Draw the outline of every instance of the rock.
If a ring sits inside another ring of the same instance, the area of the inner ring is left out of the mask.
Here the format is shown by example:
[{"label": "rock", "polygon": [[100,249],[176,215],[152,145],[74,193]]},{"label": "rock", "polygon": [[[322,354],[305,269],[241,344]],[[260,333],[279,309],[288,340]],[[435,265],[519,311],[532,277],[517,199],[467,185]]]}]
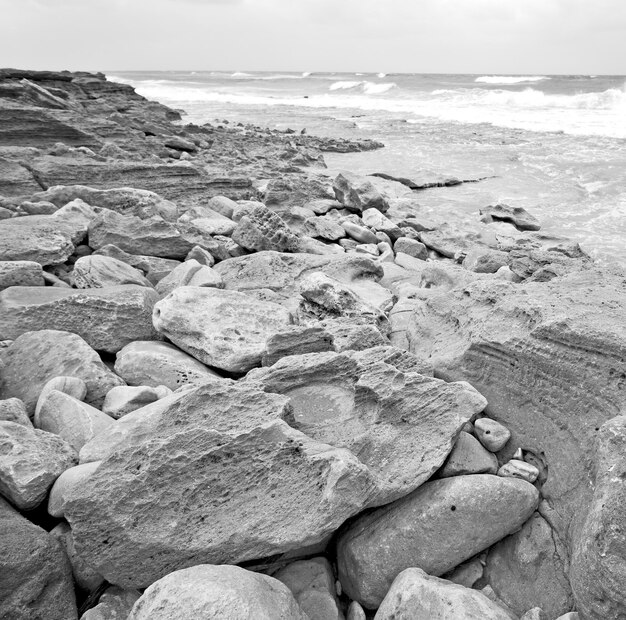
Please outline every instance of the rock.
[{"label": "rock", "polygon": [[595,457],[594,461],[595,481],[594,494],[586,515],[581,520],[581,525],[575,533],[570,573],[570,580],[577,609],[585,620],[599,620],[603,618],[618,618],[626,614],[626,598],[623,587],[626,576],[626,554],[624,550],[624,523],[626,519],[623,508],[625,491],[626,467],[625,449],[626,445],[626,416],[620,415],[604,423],[595,435]]},{"label": "rock", "polygon": [[312,200],[304,204],[304,207],[311,209],[316,215],[325,215],[330,211],[334,209],[341,209],[343,205],[339,202],[337,200],[320,198]]},{"label": "rock", "polygon": [[567,575],[567,550],[554,534],[549,524],[539,513],[535,513],[524,525],[521,530],[503,539],[491,548],[487,558],[485,572],[486,581],[490,584],[497,596],[519,616],[532,607],[541,607],[545,612],[547,618],[554,618],[574,607],[571,589]]},{"label": "rock", "polygon": [[427,574],[419,568],[407,568],[397,576],[375,615],[375,620],[393,620],[401,618],[457,620],[511,620],[511,616],[481,593],[465,587]]},{"label": "rock", "polygon": [[567,613],[562,615],[557,618],[556,620],[579,620],[580,616],[578,612],[569,612]]},{"label": "rock", "polygon": [[52,287],[12,287],[0,292],[0,339],[14,339],[24,333],[44,326],[51,329],[69,331],[82,337],[94,349],[115,353],[134,340],[160,339],[152,324],[152,309],[159,296],[153,289],[142,286],[121,285],[94,289],[75,290]]},{"label": "rock", "polygon": [[349,605],[347,613],[346,620],[366,620],[366,616],[365,612],[359,603],[353,600]]},{"label": "rock", "polygon": [[207,207],[227,218],[231,219],[234,213],[238,210],[239,206],[235,201],[223,196],[213,196],[207,203]]},{"label": "rock", "polygon": [[378,244],[378,239],[372,231],[351,221],[345,221],[341,223],[346,234],[356,241],[365,244]]},{"label": "rock", "polygon": [[366,468],[348,451],[318,443],[280,421],[288,409],[287,397],[260,392],[254,385],[228,382],[207,384],[169,397],[169,407],[164,407],[165,398],[119,420],[117,426],[134,416],[135,426],[116,444],[112,444],[97,470],[66,499],[65,515],[71,525],[78,553],[110,582],[125,587],[145,587],[178,567],[206,562],[235,563],[298,549],[326,540],[342,522],[362,509],[374,487]]},{"label": "rock", "polygon": [[253,251],[273,250],[283,252],[297,252],[299,240],[279,216],[263,205],[259,205],[246,211],[232,234],[232,239],[243,248]]},{"label": "rock", "polygon": [[219,379],[219,375],[205,366],[194,358],[168,343],[151,341],[136,341],[127,345],[116,354],[115,372],[125,380],[129,385],[156,387],[162,385],[174,390],[184,385]]},{"label": "rock", "polygon": [[337,200],[348,209],[361,213],[365,210],[370,208],[374,208],[383,213],[389,209],[389,205],[386,199],[374,185],[371,181],[366,178],[347,172],[342,172],[334,179],[333,188]]},{"label": "rock", "polygon": [[0,617],[12,620],[77,620],[77,611],[70,564],[60,544],[44,530],[24,518],[0,497],[0,573],[3,577],[0,581]]},{"label": "rock", "polygon": [[376,208],[364,209],[361,216],[364,224],[373,229],[387,234],[392,242],[402,237],[402,232],[398,226]]},{"label": "rock", "polygon": [[194,246],[186,256],[185,261],[191,260],[195,260],[202,265],[205,265],[209,267],[213,267],[215,263],[214,257],[207,251],[203,249],[198,246]]},{"label": "rock", "polygon": [[360,244],[356,246],[355,251],[377,258],[380,253],[377,244]]},{"label": "rock", "polygon": [[18,196],[27,195],[40,189],[39,185],[29,170],[18,162],[14,162],[4,158],[0,158],[0,194],[7,196]]},{"label": "rock", "polygon": [[151,283],[144,277],[141,271],[115,258],[95,254],[82,257],[76,261],[72,275],[72,279],[75,287],[83,289],[88,288],[101,288],[125,284],[152,287]]},{"label": "rock", "polygon": [[94,591],[103,584],[104,581],[102,577],[94,571],[77,555],[70,527],[66,522],[62,522],[50,531],[50,535],[56,538],[62,544],[70,563],[75,583],[79,589],[89,593]]},{"label": "rock", "polygon": [[480,280],[441,291],[415,307],[408,335],[408,346],[430,360],[439,375],[449,380],[467,380],[489,400],[486,414],[496,417],[513,434],[502,455],[506,461],[519,445],[524,448],[525,461],[530,453],[550,471],[541,490],[559,518],[551,519],[556,535],[563,540],[569,539],[571,522],[591,500],[592,446],[589,439],[603,423],[626,406],[626,392],[621,388],[626,374],[626,334],[623,323],[626,312],[626,284],[622,270],[605,267],[575,273],[543,283],[535,282],[517,284]]},{"label": "rock", "polygon": [[80,620],[127,620],[128,617],[134,605],[142,594],[137,590],[125,590],[116,586],[110,586],[105,591],[100,598],[96,606],[88,610],[82,615]]},{"label": "rock", "polygon": [[34,215],[3,220],[0,229],[0,261],[26,261],[38,263],[43,266],[65,262],[74,251],[74,241],[78,242],[83,239],[70,227],[63,225],[63,220],[54,216],[47,216]]},{"label": "rock", "polygon": [[329,351],[333,350],[333,336],[322,327],[293,325],[280,332],[273,334],[267,339],[262,361],[262,366],[271,366],[283,357],[302,354]]},{"label": "rock", "polygon": [[29,510],[35,508],[45,499],[49,489],[57,477],[76,462],[77,454],[73,448],[57,435],[31,428],[15,422],[0,421],[0,492],[20,510]]},{"label": "rock", "polygon": [[525,480],[530,483],[534,483],[537,479],[540,473],[537,467],[529,463],[524,462],[523,460],[512,459],[500,467],[498,470],[497,475],[504,477],[512,477]]},{"label": "rock", "polygon": [[426,260],[428,256],[428,251],[425,245],[417,240],[406,237],[400,237],[395,242],[393,247],[396,253],[402,253],[420,260]]},{"label": "rock", "polygon": [[69,468],[62,472],[60,476],[55,480],[50,490],[47,507],[47,511],[51,516],[59,518],[63,517],[65,513],[65,497],[70,491],[84,482],[95,470],[99,465],[101,461],[89,462],[91,463],[80,464]]},{"label": "rock", "polygon": [[394,359],[394,348],[381,346],[379,351],[356,353],[322,353],[285,357],[270,367],[251,371],[246,380],[262,385],[266,391],[289,396],[293,412],[287,420],[291,425],[318,441],[352,451],[370,471],[377,483],[377,494],[372,500],[372,505],[381,505],[404,496],[426,481],[443,463],[464,423],[478,413],[486,404],[485,400],[467,384],[449,384],[417,374],[402,365],[405,360],[401,357]]},{"label": "rock", "polygon": [[0,261],[0,291],[11,286],[43,286],[44,282],[41,265],[33,261]]},{"label": "rock", "polygon": [[345,236],[345,232],[344,228],[329,217],[311,217],[305,220],[305,233],[312,237],[316,237],[330,241],[337,241]]},{"label": "rock", "polygon": [[118,419],[131,412],[159,399],[160,397],[159,393],[155,388],[147,386],[119,386],[111,389],[106,395],[103,406],[103,413],[115,419]]},{"label": "rock", "polygon": [[157,292],[163,297],[171,293],[174,289],[182,286],[203,287],[223,288],[224,284],[221,277],[209,267],[201,264],[197,261],[193,259],[189,259],[181,264],[160,280],[156,287]]},{"label": "rock", "polygon": [[50,390],[43,399],[38,400],[38,411],[35,415],[34,423],[37,428],[61,436],[78,453],[83,445],[103,431],[114,422],[112,418],[91,406],[76,399],[60,391]]},{"label": "rock", "polygon": [[148,588],[134,606],[127,620],[184,620],[194,618],[210,620],[227,617],[231,620],[249,620],[265,618],[292,620],[308,620],[308,616],[301,610],[287,587],[272,577],[229,565],[217,566],[202,564],[193,567],[175,571],[158,581]]},{"label": "rock", "polygon": [[396,502],[358,518],[340,536],[337,543],[337,557],[339,576],[344,590],[350,597],[371,609],[378,607],[397,575],[406,568],[417,567],[435,576],[441,575],[519,528],[538,506],[538,491],[526,481],[483,474],[466,475],[427,482],[411,494]]},{"label": "rock", "polygon": [[494,420],[489,418],[481,418],[474,421],[474,430],[477,438],[486,449],[492,452],[497,452],[502,449],[511,437],[511,433],[506,427]]},{"label": "rock", "polygon": [[51,330],[43,330],[24,333],[2,352],[2,359],[6,365],[0,378],[0,392],[4,398],[15,397],[20,398],[25,404],[29,413],[34,412],[36,403],[43,388],[52,378],[69,376],[81,378],[87,386],[86,402],[97,407],[101,404],[107,392],[116,385],[123,385],[123,381],[106,367],[96,352],[79,336],[67,332]]},{"label": "rock", "polygon": [[174,269],[182,263],[180,261],[152,256],[136,255],[125,252],[114,245],[106,245],[92,254],[110,257],[123,262],[131,266],[136,268],[146,274],[146,279],[153,285],[157,283]]},{"label": "rock", "polygon": [[200,229],[209,235],[221,235],[230,236],[238,225],[233,220],[213,210],[207,206],[203,205],[194,207],[183,214],[179,219],[180,223],[192,222],[194,226]]},{"label": "rock", "polygon": [[549,620],[548,617],[542,609],[538,607],[536,607],[529,610],[520,617],[520,620]]},{"label": "rock", "polygon": [[496,273],[499,269],[508,265],[509,259],[508,253],[479,246],[476,246],[468,251],[462,263],[463,267],[471,271],[479,273]]},{"label": "rock", "polygon": [[50,186],[46,191],[35,194],[34,199],[50,201],[59,208],[74,200],[79,199],[92,206],[108,209],[124,215],[146,218],[157,215],[168,221],[174,221],[177,217],[177,208],[175,204],[153,192],[141,189],[129,188],[96,189],[82,185]]},{"label": "rock", "polygon": [[[333,339],[333,350],[337,352],[350,351],[350,350],[359,351],[381,346],[385,346],[389,345],[388,339],[383,336],[378,328],[372,324],[353,324],[349,319],[345,320],[341,319],[330,319],[320,322],[320,326],[330,333]],[[424,364],[421,370],[422,374],[430,374],[424,371],[428,365]]]},{"label": "rock", "polygon": [[4,400],[0,400],[0,421],[14,422],[22,425],[31,428],[32,424],[30,420],[24,403],[19,398],[11,398]]},{"label": "rock", "polygon": [[278,571],[273,577],[287,586],[292,593],[296,601],[302,610],[310,620],[343,620],[344,616],[340,610],[339,603],[335,591],[335,580],[331,566],[328,560],[323,557],[309,559],[295,562]]},{"label": "rock", "polygon": [[524,230],[535,231],[541,228],[539,221],[522,207],[513,207],[503,204],[495,204],[480,209],[480,215],[488,217],[492,221],[504,221],[513,225],[519,230]]},{"label": "rock", "polygon": [[483,473],[494,474],[498,473],[498,462],[496,457],[482,446],[478,440],[466,432],[461,432],[458,437],[453,449],[438,475],[443,478],[452,476]]},{"label": "rock", "polygon": [[419,233],[420,241],[428,248],[436,251],[439,255],[459,261],[463,260],[467,253],[473,248],[475,241],[475,235],[468,233],[454,225],[444,224],[435,230],[429,231],[424,231]]},{"label": "rock", "polygon": [[173,135],[171,136],[167,136],[164,141],[164,145],[169,148],[182,151],[189,152],[197,152],[197,146],[192,142],[180,136]]},{"label": "rock", "polygon": [[180,287],[156,304],[154,311],[154,324],[157,330],[175,344],[207,365],[231,372],[246,372],[261,362],[267,338],[274,333],[281,331],[291,322],[289,312],[279,304],[258,301],[247,295],[234,291],[193,287]]},{"label": "rock", "polygon": [[53,203],[45,201],[38,202],[24,201],[19,206],[20,211],[27,215],[50,215],[57,211],[57,207]]},{"label": "rock", "polygon": [[78,377],[68,376],[58,376],[49,380],[43,387],[40,392],[35,409],[35,418],[38,418],[41,407],[46,400],[48,394],[53,391],[61,392],[70,396],[79,401],[83,401],[86,397],[88,388],[84,380]]},{"label": "rock", "polygon": [[483,576],[484,570],[483,564],[479,556],[461,564],[450,572],[444,575],[444,579],[471,589]]}]

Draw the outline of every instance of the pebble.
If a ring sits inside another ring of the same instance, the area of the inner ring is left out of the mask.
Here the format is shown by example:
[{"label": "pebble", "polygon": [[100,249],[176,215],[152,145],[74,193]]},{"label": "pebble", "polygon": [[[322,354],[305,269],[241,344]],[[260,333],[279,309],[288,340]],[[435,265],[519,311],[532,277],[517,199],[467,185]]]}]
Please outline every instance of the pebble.
[{"label": "pebble", "polygon": [[513,459],[500,467],[497,473],[498,476],[519,478],[525,480],[530,483],[532,483],[536,481],[539,475],[539,470],[533,465],[517,459]]},{"label": "pebble", "polygon": [[508,429],[496,421],[489,418],[480,418],[474,421],[475,434],[478,439],[486,449],[492,452],[497,452],[503,448],[510,438],[510,433]]}]

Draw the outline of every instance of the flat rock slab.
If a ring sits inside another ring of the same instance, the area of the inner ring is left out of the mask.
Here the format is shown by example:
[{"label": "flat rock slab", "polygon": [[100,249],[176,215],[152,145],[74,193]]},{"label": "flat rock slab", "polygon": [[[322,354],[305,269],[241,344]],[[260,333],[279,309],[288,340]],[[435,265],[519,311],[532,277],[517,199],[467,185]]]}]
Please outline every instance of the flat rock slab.
[{"label": "flat rock slab", "polygon": [[1,358],[5,365],[0,378],[0,394],[2,398],[17,397],[24,402],[30,414],[34,413],[38,398],[46,383],[55,377],[67,376],[81,378],[87,385],[86,402],[98,408],[102,403],[106,394],[112,387],[124,385],[124,381],[110,370],[101,360],[98,354],[79,336],[68,332],[52,330],[29,331],[20,336],[7,348],[1,351]]},{"label": "flat rock slab", "polygon": [[[486,400],[467,383],[448,383],[412,372],[399,370],[394,364],[394,348],[381,348],[379,359],[354,353],[315,353],[282,358],[271,367],[252,371],[246,380],[260,384],[267,391],[289,396],[293,412],[288,420],[291,425],[318,441],[350,450],[370,471],[377,484],[377,492],[370,505],[381,505],[403,497],[423,483],[440,467],[451,450],[462,427],[486,406]],[[398,366],[402,367],[403,358],[398,356]]]},{"label": "flat rock slab", "polygon": [[41,264],[33,261],[0,261],[0,290],[13,286],[44,286],[44,281]]},{"label": "flat rock slab", "polygon": [[[65,515],[70,522],[78,555],[111,583],[125,587],[145,587],[177,568],[204,563],[236,563],[297,549],[324,541],[344,520],[362,510],[373,489],[373,482],[365,467],[348,451],[316,442],[281,421],[289,402],[285,397],[266,393],[251,385],[227,384],[205,384],[176,399],[170,407],[148,417],[143,428],[138,424],[109,452],[94,473],[66,498]],[[138,414],[141,409],[117,421],[117,425]]]},{"label": "flat rock slab", "polygon": [[158,332],[205,364],[230,372],[241,373],[261,364],[267,338],[273,334],[283,330],[291,321],[290,313],[282,306],[271,302],[259,301],[250,296],[236,291],[196,287],[179,287],[154,306],[154,324]]},{"label": "flat rock slab", "polygon": [[604,423],[626,407],[626,322],[626,276],[621,269],[607,267],[574,273],[551,281],[516,284],[480,279],[451,286],[447,291],[442,287],[432,296],[416,305],[408,333],[408,347],[432,363],[438,375],[448,380],[466,380],[484,395],[489,403],[486,414],[502,423],[512,434],[501,455],[504,461],[511,459],[518,445],[550,471],[541,491],[560,518],[550,521],[563,541],[569,538],[570,523],[591,501],[593,447],[590,439]]},{"label": "flat rock slab", "polygon": [[282,620],[309,620],[309,616],[302,611],[287,586],[272,577],[233,566],[218,566],[203,564],[174,572],[161,579],[148,588],[134,606],[127,620],[187,620],[192,618],[215,619],[227,617],[231,620],[271,619]]},{"label": "flat rock slab", "polygon": [[408,568],[398,575],[376,613],[374,620],[422,619],[453,620],[511,620],[511,616],[495,603],[480,592],[427,574],[419,568]]},{"label": "flat rock slab", "polygon": [[45,498],[54,481],[62,472],[77,463],[77,452],[65,441],[57,435],[22,425],[14,422],[0,421],[0,492],[18,508],[24,510],[29,510],[38,506]]},{"label": "flat rock slab", "polygon": [[397,575],[406,568],[417,567],[432,575],[441,575],[520,528],[538,506],[538,493],[534,486],[524,481],[485,474],[452,477],[428,482],[403,499],[361,517],[347,527],[337,541],[337,557],[339,577],[345,592],[366,607],[374,609],[379,606]]},{"label": "flat rock slab", "polygon": [[[31,194],[41,188],[29,170],[18,163],[0,157],[0,195],[5,196],[22,196]],[[2,144],[7,144],[3,141]]]},{"label": "flat rock slab", "polygon": [[141,271],[122,261],[111,257],[99,255],[82,256],[75,262],[71,277],[76,288],[84,289],[93,288],[104,288],[110,286],[125,285],[129,284],[152,288],[152,284],[146,279]]},{"label": "flat rock slab", "polygon": [[77,620],[77,613],[71,567],[64,551],[58,541],[44,530],[24,518],[0,496],[0,573],[3,577],[0,581],[0,617],[12,620]]},{"label": "flat rock slab", "polygon": [[173,390],[177,389],[182,386],[205,381],[222,379],[219,375],[191,356],[171,344],[157,341],[135,341],[127,345],[117,353],[115,367],[116,373],[125,380],[128,385],[157,387],[163,385]]},{"label": "flat rock slab", "polygon": [[152,288],[133,285],[121,285],[103,288],[78,290],[53,287],[11,287],[0,292],[0,339],[14,339],[26,332],[36,330],[43,326],[53,329],[72,332],[82,337],[94,349],[115,353],[134,340],[161,339],[152,325],[152,309],[159,296]]}]

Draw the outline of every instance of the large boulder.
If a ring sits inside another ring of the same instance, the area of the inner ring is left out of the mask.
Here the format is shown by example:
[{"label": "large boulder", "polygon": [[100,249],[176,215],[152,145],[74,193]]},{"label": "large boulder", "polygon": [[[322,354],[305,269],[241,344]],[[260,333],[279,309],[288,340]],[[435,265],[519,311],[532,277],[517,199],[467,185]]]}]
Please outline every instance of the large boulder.
[{"label": "large boulder", "polygon": [[121,285],[103,288],[78,290],[53,287],[11,287],[0,292],[0,339],[14,339],[26,332],[36,330],[43,326],[50,329],[69,331],[82,337],[94,349],[115,353],[134,340],[160,339],[152,324],[152,309],[159,296],[152,288],[133,285]]},{"label": "large boulder", "polygon": [[486,473],[442,479],[428,482],[401,500],[360,517],[346,528],[337,541],[337,557],[339,577],[345,592],[366,607],[374,609],[378,607],[398,574],[406,568],[417,567],[432,575],[440,576],[519,528],[537,508],[538,492],[532,485],[522,480],[497,477]]},{"label": "large boulder", "polygon": [[96,407],[101,405],[107,392],[114,386],[124,385],[124,381],[110,370],[102,361],[98,355],[80,336],[67,332],[48,329],[23,333],[7,348],[0,352],[5,367],[0,375],[0,394],[2,398],[17,397],[24,402],[30,414],[34,413],[38,398],[43,388],[52,378],[66,376],[83,379],[87,387],[86,401]]},{"label": "large boulder", "polygon": [[230,372],[243,373],[260,364],[265,348],[265,342],[270,335],[284,329],[291,321],[290,314],[283,306],[270,302],[264,302],[237,291],[195,287],[179,287],[154,306],[154,325],[158,332],[205,364]]},{"label": "large boulder", "polygon": [[44,530],[24,518],[0,497],[0,573],[0,618],[8,620],[77,620],[77,613],[71,568],[66,555],[58,541]]},{"label": "large boulder", "polygon": [[20,509],[27,510],[35,508],[43,501],[56,478],[64,471],[75,464],[77,460],[77,452],[59,436],[14,422],[0,421],[0,493]]},{"label": "large boulder", "polygon": [[269,576],[252,572],[236,566],[225,565],[219,566],[202,564],[193,567],[175,571],[164,577],[149,587],[134,606],[127,620],[187,620],[193,618],[207,620],[216,620],[227,617],[231,620],[310,620],[308,616],[301,610],[287,586]]},{"label": "large boulder", "polygon": [[397,576],[375,615],[375,620],[425,619],[450,620],[511,620],[511,616],[503,609],[480,592],[427,574],[419,568],[407,568]]},{"label": "large boulder", "polygon": [[299,241],[298,236],[291,231],[281,217],[262,204],[259,204],[253,208],[245,211],[232,234],[232,239],[242,247],[248,250],[256,251],[271,250],[282,252],[297,252]]},{"label": "large boulder", "polygon": [[389,209],[389,204],[387,200],[370,179],[347,172],[342,172],[334,179],[333,188],[337,200],[349,209],[360,213],[367,209],[374,208],[383,213]]},{"label": "large boulder", "polygon": [[173,390],[185,385],[216,379],[221,379],[219,375],[191,356],[168,343],[156,341],[135,341],[127,345],[116,354],[115,372],[125,380],[128,385],[157,387],[163,385]]},{"label": "large boulder", "polygon": [[442,464],[452,448],[462,426],[487,406],[485,399],[466,383],[448,383],[416,373],[410,367],[409,355],[394,357],[396,350],[390,347],[380,347],[363,353],[317,353],[285,357],[270,367],[252,371],[246,380],[258,383],[267,391],[289,396],[293,412],[288,421],[296,428],[320,442],[351,450],[370,471],[377,484],[377,494],[372,499],[372,505],[381,505],[403,497],[427,480]]},{"label": "large boulder", "polygon": [[599,620],[607,618],[618,618],[626,616],[626,595],[623,585],[626,579],[626,552],[624,544],[624,529],[626,525],[626,516],[624,512],[626,468],[626,416],[620,415],[605,423],[596,434],[594,467],[595,473],[595,492],[582,527],[575,537],[570,576],[577,609],[584,620]]},{"label": "large boulder", "polygon": [[[145,587],[175,569],[202,563],[236,563],[298,549],[325,541],[347,518],[359,512],[367,503],[375,486],[366,468],[348,451],[317,442],[284,423],[289,407],[287,397],[263,392],[253,385],[229,382],[205,384],[183,394],[176,394],[125,416],[112,427],[112,433],[129,419],[126,435],[113,442],[95,471],[65,498],[65,515],[71,526],[78,555],[111,583],[125,587]],[[107,444],[106,432],[91,443]]]},{"label": "large boulder", "polygon": [[169,221],[174,221],[177,217],[177,208],[175,204],[148,190],[128,188],[97,189],[81,185],[49,187],[46,191],[35,194],[33,198],[39,201],[48,201],[53,203],[59,208],[76,199],[80,199],[92,206],[106,208],[121,214],[145,218],[157,215]]},{"label": "large boulder", "polygon": [[407,334],[407,347],[433,364],[437,375],[449,380],[467,380],[488,399],[487,415],[504,424],[512,434],[502,454],[503,461],[508,461],[519,446],[544,471],[542,493],[557,517],[548,519],[560,539],[568,542],[573,518],[591,501],[593,445],[589,440],[605,422],[626,406],[626,392],[623,388],[626,366],[626,277],[617,267],[579,271],[547,282],[510,283],[481,278],[462,284],[436,289],[432,295],[416,303]]},{"label": "large boulder", "polygon": [[145,278],[142,272],[126,263],[111,257],[99,255],[88,255],[80,258],[75,262],[72,274],[72,279],[75,286],[80,289],[97,288],[129,284],[141,286],[152,287],[151,283]]}]

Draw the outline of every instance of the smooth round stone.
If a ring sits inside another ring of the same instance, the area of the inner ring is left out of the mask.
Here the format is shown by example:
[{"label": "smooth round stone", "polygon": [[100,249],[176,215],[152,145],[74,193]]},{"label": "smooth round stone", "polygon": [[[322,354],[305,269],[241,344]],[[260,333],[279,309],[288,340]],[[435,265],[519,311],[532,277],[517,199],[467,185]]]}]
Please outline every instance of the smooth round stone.
[{"label": "smooth round stone", "polygon": [[64,393],[80,401],[84,400],[87,393],[87,386],[84,380],[78,377],[68,376],[60,376],[50,379],[44,386],[40,393],[35,410],[35,416],[38,416],[42,405],[45,401],[49,393],[54,390]]},{"label": "smooth round stone", "polygon": [[539,475],[539,470],[533,465],[520,460],[512,459],[501,467],[497,472],[497,476],[518,478],[524,480],[530,483],[534,483],[537,479]]},{"label": "smooth round stone", "polygon": [[504,426],[496,421],[489,418],[481,418],[474,421],[474,427],[476,436],[483,446],[492,452],[497,452],[503,448],[510,438],[510,431]]},{"label": "smooth round stone", "polygon": [[102,461],[96,461],[78,465],[65,470],[55,481],[49,493],[47,510],[51,516],[59,518],[63,517],[65,512],[65,498],[67,494],[76,488],[90,476],[97,468]]},{"label": "smooth round stone", "polygon": [[352,601],[349,606],[347,611],[346,620],[366,620],[366,616],[365,612],[360,604],[356,601]]}]

